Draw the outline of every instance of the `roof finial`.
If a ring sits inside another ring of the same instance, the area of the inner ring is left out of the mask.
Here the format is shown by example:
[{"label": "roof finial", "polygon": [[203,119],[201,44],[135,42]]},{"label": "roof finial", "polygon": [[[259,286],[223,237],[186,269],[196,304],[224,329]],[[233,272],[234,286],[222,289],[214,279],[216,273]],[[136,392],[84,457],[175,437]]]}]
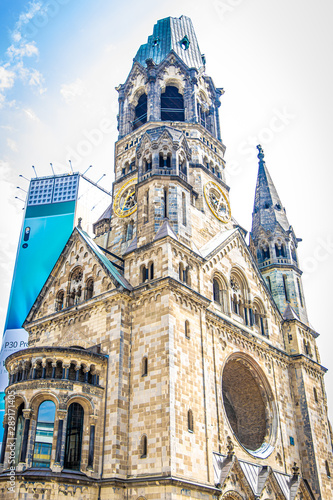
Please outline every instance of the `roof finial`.
[{"label": "roof finial", "polygon": [[300,473],[300,471],[299,467],[298,467],[296,462],[294,462],[294,464],[292,468],[293,473],[293,477],[298,477]]},{"label": "roof finial", "polygon": [[258,154],[259,163],[265,164],[264,159],[264,152],[261,145],[259,144],[258,146],[257,144]]},{"label": "roof finial", "polygon": [[227,454],[227,458],[232,459],[232,456],[233,458],[235,452],[234,451],[234,445],[229,435],[227,438],[227,450],[228,450]]},{"label": "roof finial", "polygon": [[82,220],[82,219],[80,216],[78,219],[78,223],[77,227],[80,229],[82,229],[82,224],[81,226]]}]

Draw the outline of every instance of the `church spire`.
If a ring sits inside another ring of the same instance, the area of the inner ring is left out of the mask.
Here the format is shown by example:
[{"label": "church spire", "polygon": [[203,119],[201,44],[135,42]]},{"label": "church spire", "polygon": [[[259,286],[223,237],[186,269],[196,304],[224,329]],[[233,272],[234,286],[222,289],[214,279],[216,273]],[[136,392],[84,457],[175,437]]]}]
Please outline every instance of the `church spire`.
[{"label": "church spire", "polygon": [[296,238],[294,231],[287,218],[286,212],[282,205],[280,198],[266,166],[262,147],[257,145],[259,165],[252,219],[252,227],[250,235],[250,249],[281,313],[283,315],[292,308],[302,322],[307,323],[307,316],[301,282],[301,276],[302,272],[299,268],[297,254],[297,246],[300,239]]},{"label": "church spire", "polygon": [[284,231],[288,231],[290,227],[286,214],[274,184],[264,161],[264,152],[260,144],[257,147],[258,151],[259,167],[256,188],[252,224],[252,237],[256,238],[261,227],[267,232],[274,232],[276,225],[279,224]]}]

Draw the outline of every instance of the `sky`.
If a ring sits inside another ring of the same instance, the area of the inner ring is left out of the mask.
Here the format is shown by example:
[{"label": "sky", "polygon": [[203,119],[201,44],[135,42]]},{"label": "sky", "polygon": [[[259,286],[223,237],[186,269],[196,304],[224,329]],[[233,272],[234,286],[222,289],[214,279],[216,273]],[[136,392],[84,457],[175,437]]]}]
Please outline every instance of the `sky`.
[{"label": "sky", "polygon": [[105,174],[100,185],[109,190],[113,182],[114,144],[116,140],[117,86],[125,81],[139,46],[146,42],[157,20],[165,17],[187,15],[192,19],[201,51],[206,57],[206,71],[217,87],[224,87],[220,110],[222,138],[226,147],[227,177],[230,188],[232,213],[241,226],[250,231],[258,163],[256,145],[260,143],[264,150],[266,163],[296,235],[303,240],[298,249],[310,322],[320,335],[318,342],[322,364],[330,370],[325,377],[331,420],[333,416],[333,348],[330,303],[333,262],[332,184],[331,136],[333,132],[333,74],[330,54],[333,46],[333,31],[331,27],[333,4],[330,0],[198,0],[141,1],[85,0],[0,0],[0,297],[0,328],[3,328],[28,182],[35,175],[32,165],[39,176],[52,175],[51,162],[55,173],[69,172],[69,159],[75,171],[83,172],[91,165],[88,176],[95,181]]}]

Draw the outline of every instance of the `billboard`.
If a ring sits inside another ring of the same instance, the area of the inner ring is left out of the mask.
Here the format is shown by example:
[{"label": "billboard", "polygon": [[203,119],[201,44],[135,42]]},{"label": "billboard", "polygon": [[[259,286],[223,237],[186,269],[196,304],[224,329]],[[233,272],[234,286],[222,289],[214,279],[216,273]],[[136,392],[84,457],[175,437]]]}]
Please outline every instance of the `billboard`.
[{"label": "billboard", "polygon": [[3,428],[2,424],[4,412],[4,391],[8,383],[8,374],[5,368],[5,359],[11,354],[28,346],[28,333],[21,327],[73,230],[78,223],[78,218],[82,219],[81,226],[88,234],[92,235],[92,225],[110,203],[110,193],[79,173],[36,178],[31,180],[27,197],[24,218],[19,240],[9,300],[0,356],[0,443],[2,442]]}]

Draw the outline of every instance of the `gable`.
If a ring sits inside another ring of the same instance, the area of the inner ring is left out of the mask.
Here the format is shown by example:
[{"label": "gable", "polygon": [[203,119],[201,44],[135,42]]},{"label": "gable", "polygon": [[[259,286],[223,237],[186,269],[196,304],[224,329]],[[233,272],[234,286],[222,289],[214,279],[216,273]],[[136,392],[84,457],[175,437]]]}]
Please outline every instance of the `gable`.
[{"label": "gable", "polygon": [[131,285],[127,281],[108,259],[94,242],[82,230],[75,228],[38,296],[26,320],[27,324],[34,320],[50,316],[88,301],[94,300],[101,295],[113,289],[132,289]]},{"label": "gable", "polygon": [[201,255],[205,258],[207,262],[204,266],[204,271],[209,274],[219,269],[223,275],[225,272],[225,277],[229,282],[232,273],[239,274],[240,285],[252,288],[248,291],[252,297],[261,296],[264,301],[268,301],[270,306],[276,313],[280,314],[262,276],[252,255],[239,229],[237,228],[219,233],[200,249]]}]

